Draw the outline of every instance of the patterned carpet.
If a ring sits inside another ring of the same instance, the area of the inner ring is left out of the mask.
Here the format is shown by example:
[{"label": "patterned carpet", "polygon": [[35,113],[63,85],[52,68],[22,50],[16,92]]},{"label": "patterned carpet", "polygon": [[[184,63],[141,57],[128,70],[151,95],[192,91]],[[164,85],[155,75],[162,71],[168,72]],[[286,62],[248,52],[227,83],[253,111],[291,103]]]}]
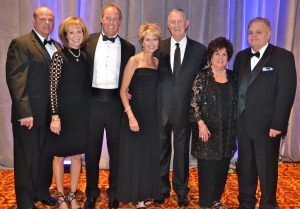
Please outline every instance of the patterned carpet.
[{"label": "patterned carpet", "polygon": [[[293,164],[291,163],[283,163],[279,165],[279,183],[277,195],[278,195],[278,203],[280,209],[300,209],[300,163]],[[16,209],[15,200],[13,176],[13,171],[9,170],[0,170],[0,209]],[[235,173],[230,173],[227,182],[226,189],[223,196],[222,201],[226,208],[236,208],[238,205],[237,196],[238,192],[237,177]],[[189,197],[190,201],[188,208],[191,209],[198,208],[198,194],[197,171],[196,169],[190,169],[190,179],[189,183],[190,187]],[[108,182],[107,177],[109,172],[105,170],[101,170],[100,173],[101,178],[99,184],[102,191],[101,195],[97,202],[96,207],[98,209],[102,209],[107,208],[107,201],[108,199],[105,191],[108,186]],[[154,205],[148,207],[149,209],[160,208],[177,208],[177,202],[176,195],[172,192],[170,197],[164,204],[159,207]],[[78,201],[83,205],[85,199],[84,195],[85,181],[85,170],[83,169],[80,179]],[[126,209],[135,208],[130,204],[121,204],[119,208]],[[55,184],[52,184],[51,191],[52,195],[56,196]],[[51,208],[42,205],[38,202],[36,206],[41,209]],[[67,189],[69,177],[68,173],[65,177],[65,185]]]}]

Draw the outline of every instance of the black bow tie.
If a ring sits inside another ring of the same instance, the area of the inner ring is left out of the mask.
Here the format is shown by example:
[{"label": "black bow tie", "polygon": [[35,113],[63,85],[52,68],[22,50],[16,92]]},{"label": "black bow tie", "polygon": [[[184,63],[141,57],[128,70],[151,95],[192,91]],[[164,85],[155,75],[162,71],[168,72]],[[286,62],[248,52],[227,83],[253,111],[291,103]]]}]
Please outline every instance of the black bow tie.
[{"label": "black bow tie", "polygon": [[52,45],[53,41],[52,39],[48,40],[44,39],[44,40],[43,44],[46,45],[47,44]]},{"label": "black bow tie", "polygon": [[102,37],[103,35],[103,41],[111,41],[113,44],[115,41],[115,40],[118,36],[110,38],[103,34]]},{"label": "black bow tie", "polygon": [[255,57],[260,58],[260,52],[258,51],[255,53],[250,53],[250,58],[252,58],[253,56],[257,56]]}]

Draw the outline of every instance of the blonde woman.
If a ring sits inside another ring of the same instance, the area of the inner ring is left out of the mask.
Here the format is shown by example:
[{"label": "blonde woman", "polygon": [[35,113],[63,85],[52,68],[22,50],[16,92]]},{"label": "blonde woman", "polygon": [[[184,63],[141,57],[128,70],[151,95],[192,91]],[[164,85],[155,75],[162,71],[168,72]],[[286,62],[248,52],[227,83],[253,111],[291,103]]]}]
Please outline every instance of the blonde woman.
[{"label": "blonde woman", "polygon": [[[124,116],[122,122],[120,145],[120,159],[118,173],[118,189],[117,193],[119,201],[128,202],[132,202],[136,204],[136,208],[145,208],[144,200],[151,198],[157,199],[160,195],[159,182],[159,155],[158,151],[159,143],[158,130],[156,114],[156,92],[158,59],[152,55],[157,50],[161,35],[160,29],[158,25],[153,23],[147,23],[140,26],[139,37],[142,48],[140,53],[130,58],[125,69],[121,86],[120,94],[124,108]],[[132,96],[129,102],[127,95],[128,90]]]}]

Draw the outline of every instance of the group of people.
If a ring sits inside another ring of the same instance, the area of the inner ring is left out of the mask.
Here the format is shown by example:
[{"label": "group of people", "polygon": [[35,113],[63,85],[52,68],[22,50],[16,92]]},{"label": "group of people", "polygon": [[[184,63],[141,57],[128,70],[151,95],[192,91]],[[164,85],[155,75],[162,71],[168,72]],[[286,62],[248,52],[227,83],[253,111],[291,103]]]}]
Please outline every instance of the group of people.
[{"label": "group of people", "polygon": [[[144,209],[150,204],[162,204],[170,196],[171,185],[177,196],[178,207],[188,207],[189,152],[190,140],[192,137],[192,154],[198,160],[199,208],[223,208],[221,197],[225,187],[230,161],[238,147],[238,162],[237,167],[240,209],[254,209],[256,204],[256,190],[259,177],[261,191],[260,208],[265,209],[277,208],[276,194],[279,147],[281,136],[285,135],[296,89],[296,71],[293,53],[269,43],[271,32],[270,22],[266,18],[257,17],[248,23],[248,39],[250,47],[236,54],[233,70],[226,69],[233,54],[233,47],[230,41],[224,37],[219,37],[211,41],[207,48],[202,44],[187,37],[186,32],[189,22],[183,10],[175,8],[169,12],[167,23],[171,37],[163,41],[159,25],[155,23],[145,23],[140,26],[139,37],[141,52],[135,55],[135,47],[117,34],[122,22],[122,13],[118,5],[109,3],[103,6],[101,13],[102,32],[89,35],[88,30],[83,20],[77,17],[68,17],[59,25],[59,37],[63,46],[49,37],[54,25],[54,14],[48,7],[39,7],[33,13],[33,30],[28,34],[15,39],[11,43],[8,50],[6,68],[6,78],[12,101],[12,124],[14,140],[14,163],[16,200],[18,209],[36,208],[34,202],[39,201],[47,205],[58,205],[60,209],[81,208],[75,197],[81,168],[81,154],[85,154],[86,168],[86,200],[83,206],[87,209],[94,208],[100,193],[99,183],[99,166],[104,130],[106,135],[109,158],[109,168],[108,209],[118,208],[120,201],[134,203],[137,208]],[[71,155],[70,188],[67,195],[64,189],[64,159]],[[52,169],[57,188],[58,199],[50,196],[49,190],[52,180]],[[174,152],[172,184],[169,175],[172,147]]]}]

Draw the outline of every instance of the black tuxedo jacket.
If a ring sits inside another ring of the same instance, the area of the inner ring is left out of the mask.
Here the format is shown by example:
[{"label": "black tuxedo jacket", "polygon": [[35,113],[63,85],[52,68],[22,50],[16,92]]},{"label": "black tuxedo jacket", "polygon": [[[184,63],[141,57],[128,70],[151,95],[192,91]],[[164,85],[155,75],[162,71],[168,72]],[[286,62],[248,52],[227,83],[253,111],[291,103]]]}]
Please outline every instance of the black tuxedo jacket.
[{"label": "black tuxedo jacket", "polygon": [[[88,59],[89,71],[89,76],[90,86],[92,86],[93,73],[95,54],[96,47],[101,33],[93,33],[95,34],[91,34],[85,46],[84,50],[86,51]],[[120,66],[119,83],[119,88],[122,81],[122,77],[123,75],[124,69],[130,57],[134,55],[135,53],[135,48],[132,44],[125,40],[119,37],[120,38],[121,48],[121,62]]]},{"label": "black tuxedo jacket", "polygon": [[294,56],[291,52],[273,45],[269,44],[263,56],[251,72],[250,60],[250,56],[251,49],[249,48],[239,52],[236,56],[234,63],[234,70],[238,73],[239,99],[239,115],[245,112],[245,121],[247,132],[250,138],[255,139],[260,139],[268,137],[270,129],[280,130],[285,135],[287,129],[289,117],[295,95],[296,87],[296,72]]},{"label": "black tuxedo jacket", "polygon": [[[51,58],[43,44],[33,30],[30,33],[15,39],[11,42],[7,53],[6,70],[6,80],[12,100],[12,122],[18,122],[19,119],[31,116],[34,118],[34,126],[41,126],[46,125],[50,108],[49,103],[49,67],[51,63]],[[58,51],[61,47],[58,42],[53,41]]]},{"label": "black tuxedo jacket", "polygon": [[204,45],[188,38],[184,56],[181,69],[177,77],[172,74],[172,70],[170,60],[170,48],[171,38],[164,40],[160,43],[159,47],[158,88],[158,110],[159,120],[163,123],[160,125],[165,126],[168,121],[171,120],[174,126],[179,129],[189,127],[190,125],[190,105],[192,93],[192,85],[198,71],[202,69],[206,63],[206,59],[205,54],[206,49]]}]

